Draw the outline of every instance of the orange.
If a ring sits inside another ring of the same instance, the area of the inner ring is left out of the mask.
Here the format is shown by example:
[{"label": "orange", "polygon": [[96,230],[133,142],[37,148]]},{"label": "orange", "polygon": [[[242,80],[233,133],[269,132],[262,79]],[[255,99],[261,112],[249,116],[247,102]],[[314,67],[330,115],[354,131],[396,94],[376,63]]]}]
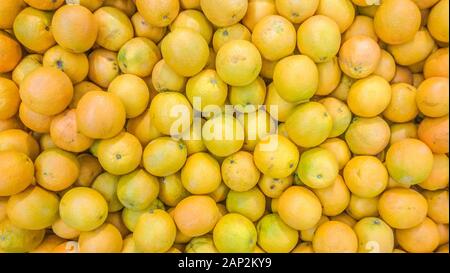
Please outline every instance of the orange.
[{"label": "orange", "polygon": [[326,188],[332,185],[335,181],[338,175],[339,169],[337,160],[335,156],[329,151],[323,148],[317,147],[303,152],[300,157],[300,160],[297,169],[296,174],[303,184],[313,189],[321,189]]},{"label": "orange", "polygon": [[118,186],[117,187],[117,195],[121,203],[127,208],[134,210],[143,210],[150,206],[156,199],[158,195],[159,189],[159,184],[157,178],[142,169],[137,169],[135,171],[121,177],[120,177]]},{"label": "orange", "polygon": [[312,97],[317,90],[319,82],[319,75],[317,67],[313,61],[308,57],[304,55],[292,55],[294,56],[289,56],[281,60],[276,64],[273,76],[273,82],[280,96],[285,100],[292,103],[298,103],[307,100]]},{"label": "orange", "polygon": [[427,30],[424,28],[417,31],[413,39],[404,43],[397,45],[390,45],[387,47],[389,51],[393,56],[397,64],[406,66],[415,64],[425,60],[433,50],[435,46],[435,42]]},{"label": "orange", "polygon": [[[244,86],[232,86],[228,94],[228,98],[231,104],[233,104],[236,110],[242,113],[256,112],[258,107],[263,104],[266,96],[266,85],[264,81],[261,77],[257,77],[257,79],[248,85]],[[249,117],[250,115],[246,116]]]},{"label": "orange", "polygon": [[151,40],[156,43],[157,43],[163,38],[166,33],[166,27],[157,27],[152,25],[147,22],[139,12],[136,12],[131,18],[131,22],[133,25],[134,31],[136,36],[141,37],[145,37]]},{"label": "orange", "polygon": [[367,253],[391,253],[394,248],[394,232],[385,222],[378,218],[374,217],[368,217],[361,220],[355,225],[354,230],[358,238],[358,252]]},{"label": "orange", "polygon": [[375,31],[381,40],[389,44],[401,44],[413,39],[420,26],[421,18],[420,10],[414,2],[410,0],[386,0],[388,1],[383,1],[375,13],[374,22]]},{"label": "orange", "polygon": [[349,39],[343,43],[339,51],[339,63],[341,68],[344,73],[353,78],[358,79],[364,78],[368,76],[373,73],[376,69],[379,63],[381,56],[381,50],[378,44],[371,38],[367,36],[358,35],[360,36],[355,36]]},{"label": "orange", "polygon": [[276,14],[275,4],[274,0],[248,0],[248,6],[247,11],[242,19],[242,24],[246,26],[249,30],[253,31],[256,24],[260,21],[265,17]]},{"label": "orange", "polygon": [[39,154],[39,145],[37,141],[29,134],[22,130],[18,129],[8,129],[0,132],[0,151],[14,150],[23,153],[27,156],[33,161]]},{"label": "orange", "polygon": [[251,153],[243,151],[238,152],[233,154],[225,159],[223,160],[221,168],[222,178],[225,184],[232,190],[240,192],[244,192],[249,190],[253,188],[258,182],[260,176],[260,172],[255,165],[253,157]]},{"label": "orange", "polygon": [[389,104],[384,111],[383,114],[384,117],[393,122],[403,123],[404,122],[408,122],[414,119],[418,115],[419,111],[416,104],[416,96],[417,92],[416,88],[408,84],[404,83],[400,83],[391,85],[392,94],[391,99]]},{"label": "orange", "polygon": [[115,78],[110,84],[107,91],[116,94],[121,100],[126,110],[127,118],[133,118],[138,116],[143,113],[146,109],[148,105],[149,99],[149,91],[145,81],[138,77],[134,75],[130,74],[124,74]]},{"label": "orange", "polygon": [[319,75],[319,83],[318,88],[315,95],[323,96],[328,95],[334,91],[338,86],[340,82],[341,78],[342,72],[339,66],[338,59],[337,57],[332,57],[329,61],[322,63],[317,64],[317,67]]},{"label": "orange", "polygon": [[209,51],[208,44],[202,36],[194,30],[182,28],[179,28],[174,30],[164,37],[161,43],[161,53],[166,63],[178,74],[185,77],[191,77],[202,71],[208,61],[209,55]]},{"label": "orange", "polygon": [[449,0],[441,0],[432,8],[428,18],[428,22],[427,26],[432,36],[437,40],[441,42],[448,43],[449,41],[449,23],[447,19],[445,19],[449,17]]},{"label": "orange", "polygon": [[27,4],[37,9],[46,10],[55,10],[59,8],[64,2],[64,0],[24,0]]},{"label": "orange", "polygon": [[[339,51],[341,40],[341,36],[338,24],[327,16],[321,15],[317,15],[307,19],[307,20],[302,23],[298,29],[297,38],[297,45],[300,52],[310,57],[314,62],[319,63],[330,61]],[[317,35],[317,33],[321,33],[321,35]]]},{"label": "orange", "polygon": [[219,252],[224,253],[241,253],[252,252],[255,248],[257,240],[257,231],[253,223],[248,218],[236,213],[230,213],[220,218],[213,230],[213,236],[214,244]]},{"label": "orange", "polygon": [[232,190],[229,191],[226,198],[226,211],[232,213],[238,213],[246,217],[253,222],[258,221],[263,215],[265,211],[266,205],[266,199],[263,193],[257,187],[253,187],[253,188],[247,191],[240,191],[240,192]]},{"label": "orange", "polygon": [[441,117],[449,114],[449,105],[448,101],[449,95],[449,79],[442,77],[431,77],[422,82],[418,88],[416,97],[417,105],[420,111],[425,115],[429,117]]},{"label": "orange", "polygon": [[216,60],[216,69],[218,74],[223,81],[232,86],[244,86],[253,82],[258,76],[261,70],[262,64],[262,60],[261,55],[256,46],[250,42],[245,40],[232,40],[222,46],[217,53]]},{"label": "orange", "polygon": [[390,129],[387,123],[381,117],[367,118],[355,117],[352,121],[345,134],[345,139],[352,153],[359,155],[375,155],[381,152],[386,148],[389,143],[390,137]]},{"label": "orange", "polygon": [[348,93],[353,83],[356,82],[356,79],[354,79],[348,76],[344,73],[341,73],[342,76],[338,85],[334,91],[329,95],[343,101],[346,101],[347,99]]},{"label": "orange", "polygon": [[206,16],[210,22],[219,27],[224,27],[232,25],[239,22],[245,15],[248,7],[248,0],[232,0],[228,1],[212,0],[201,0],[200,2],[202,11]]},{"label": "orange", "polygon": [[125,13],[116,8],[112,7],[102,7],[94,12],[94,16],[98,26],[98,33],[96,41],[97,44],[106,49],[113,51],[117,51],[129,40],[133,38],[133,27],[130,21]]},{"label": "orange", "polygon": [[149,24],[159,27],[164,27],[169,25],[177,16],[180,8],[180,4],[178,0],[136,0],[136,6],[141,15],[142,15]]},{"label": "orange", "polygon": [[[219,186],[212,192],[208,195],[211,197],[217,202],[225,201],[228,193],[229,193],[230,189],[224,184],[226,183],[221,182]],[[223,212],[227,213],[226,207],[222,204],[222,206],[219,204],[218,203],[219,210],[223,216]]]},{"label": "orange", "polygon": [[213,230],[214,227],[219,219],[219,211],[214,200],[211,197],[198,195],[199,196],[193,196],[187,197],[178,203],[173,213],[174,220],[179,230],[184,234],[191,237],[195,237],[203,235]]},{"label": "orange", "polygon": [[34,169],[33,162],[24,154],[20,152],[14,151],[0,151],[0,170],[3,175],[0,178],[0,196],[8,196],[16,194],[21,192],[34,182]]},{"label": "orange", "polygon": [[281,122],[285,122],[291,114],[296,108],[296,103],[292,103],[285,100],[281,97],[273,82],[268,86],[265,102],[266,109],[273,119],[275,119]]},{"label": "orange", "polygon": [[314,251],[312,247],[312,243],[310,242],[303,242],[299,244],[290,252],[293,253],[314,253]]},{"label": "orange", "polygon": [[389,82],[394,79],[394,77],[396,74],[396,66],[395,61],[392,55],[388,52],[382,49],[381,52],[380,60],[377,66],[377,67],[373,73],[375,75],[381,76],[382,77]]},{"label": "orange", "polygon": [[260,141],[256,146],[254,152],[254,161],[257,168],[264,174],[274,178],[283,178],[292,174],[295,170],[298,164],[299,158],[299,152],[295,144],[285,137],[280,135],[271,135]]},{"label": "orange", "polygon": [[319,226],[316,231],[312,243],[314,252],[319,253],[353,253],[357,252],[358,246],[358,239],[356,233],[347,225],[343,223],[336,221],[328,221]]},{"label": "orange", "polygon": [[182,92],[186,85],[186,78],[178,74],[166,63],[164,59],[161,59],[154,67],[151,77],[152,83],[157,92],[162,92],[173,91]]},{"label": "orange", "polygon": [[292,23],[297,24],[301,23],[309,17],[313,16],[319,5],[319,0],[304,1],[286,0],[275,0],[276,9],[280,15],[291,21]]},{"label": "orange", "polygon": [[448,47],[444,48],[441,48],[432,53],[426,60],[425,65],[424,63],[423,74],[426,79],[427,79],[431,77],[449,77],[449,66],[448,62],[449,51]]},{"label": "orange", "polygon": [[86,136],[79,132],[77,122],[75,109],[71,109],[73,110],[68,110],[56,116],[51,120],[50,131],[50,135],[52,139],[56,146],[67,151],[76,152],[81,152],[87,150],[93,143],[93,139]]},{"label": "orange", "polygon": [[397,65],[396,68],[395,76],[394,77],[391,81],[391,84],[400,83],[406,83],[412,85],[413,85],[413,75],[411,71],[411,70],[406,67],[401,66]]},{"label": "orange", "polygon": [[443,154],[433,154],[433,167],[431,172],[428,178],[424,181],[419,184],[418,185],[422,188],[427,190],[434,191],[439,189],[443,189],[447,187],[449,182],[449,159],[447,155]]},{"label": "orange", "polygon": [[263,175],[260,179],[258,183],[258,185],[260,189],[267,197],[274,198],[279,198],[280,196],[284,191],[285,190],[292,185],[293,181],[293,176],[289,176],[284,178],[278,179],[280,178],[272,178],[266,175]]},{"label": "orange", "polygon": [[192,155],[187,158],[186,162],[181,171],[181,180],[183,185],[190,193],[197,194],[207,194],[212,192],[219,186],[221,182],[221,178],[220,165],[211,155],[206,153],[200,152]]},{"label": "orange", "polygon": [[108,211],[113,212],[120,211],[124,207],[118,197],[118,193],[117,188],[118,190],[119,177],[111,174],[107,172],[104,172],[96,177],[95,181],[92,183],[91,188],[94,189],[100,193],[108,204]]},{"label": "orange", "polygon": [[192,108],[187,98],[183,95],[177,92],[164,92],[155,96],[151,102],[149,110],[150,117],[150,121],[159,132],[166,135],[176,136],[188,129],[192,122],[193,117]]},{"label": "orange", "polygon": [[68,226],[80,231],[91,231],[101,226],[104,222],[108,214],[108,206],[103,196],[94,189],[83,187],[75,187],[66,192],[63,196],[60,202],[59,209],[61,218]]},{"label": "orange", "polygon": [[378,208],[380,215],[384,221],[393,228],[400,229],[407,229],[418,225],[424,221],[426,217],[428,207],[426,199],[419,193],[411,189],[399,188],[393,188],[384,192],[379,199]]},{"label": "orange", "polygon": [[357,220],[361,219],[365,217],[374,217],[379,215],[378,210],[378,206],[379,198],[378,196],[373,198],[363,198],[353,194],[352,193],[349,204],[346,210],[347,214],[354,219],[358,219]]},{"label": "orange", "polygon": [[387,185],[389,177],[386,169],[380,160],[372,156],[356,156],[351,159],[344,168],[343,174],[346,184],[351,192],[356,195],[365,198],[372,198],[377,196],[384,191]]},{"label": "orange", "polygon": [[[135,13],[137,9],[136,8],[135,1],[123,0],[104,0],[103,6],[110,6],[115,7],[119,9],[130,17]],[[80,0],[80,2],[83,2],[88,0]],[[98,0],[94,0],[94,2],[96,1],[100,1]],[[89,1],[92,2],[92,1],[93,0]]]},{"label": "orange", "polygon": [[133,237],[138,251],[147,252],[165,252],[171,248],[175,240],[176,234],[176,226],[171,216],[167,212],[157,209],[150,213],[144,213],[139,219],[134,232]]},{"label": "orange", "polygon": [[277,214],[270,214],[265,216],[259,221],[257,225],[258,237],[258,245],[268,253],[289,253],[297,244],[299,235],[298,231],[292,228],[285,224]]},{"label": "orange", "polygon": [[419,140],[415,139],[404,139],[393,144],[388,150],[386,156],[386,163],[389,173],[396,182],[413,185],[425,181],[431,173],[433,164],[433,154],[426,144]]},{"label": "orange", "polygon": [[187,157],[187,151],[186,147],[183,143],[168,137],[160,137],[150,142],[146,147],[143,154],[143,164],[146,170],[150,173],[154,175],[162,177],[170,175],[175,173],[181,169],[185,162]]},{"label": "orange", "polygon": [[29,252],[32,253],[49,253],[53,252],[53,249],[64,242],[65,242],[65,240],[55,235],[46,235],[44,238],[44,239],[40,245],[31,251]]},{"label": "orange", "polygon": [[427,200],[428,204],[428,215],[435,223],[440,224],[449,224],[449,196],[448,191],[444,190],[439,190],[437,191],[424,191],[423,194]]},{"label": "orange", "polygon": [[330,186],[325,188],[319,189],[313,189],[314,192],[319,199],[322,205],[323,209],[323,214],[329,216],[334,216],[338,215],[344,211],[347,207],[350,201],[350,192],[345,183],[342,177],[339,174]]},{"label": "orange", "polygon": [[217,29],[214,33],[212,43],[214,51],[217,53],[222,46],[226,43],[232,40],[244,40],[251,41],[251,34],[249,30],[243,25],[238,23],[227,27]]},{"label": "orange", "polygon": [[0,77],[0,120],[4,120],[8,119],[12,117],[17,113],[19,109],[20,99],[19,89],[14,82],[6,78]]},{"label": "orange", "polygon": [[53,37],[51,29],[51,24],[53,13],[39,10],[29,7],[20,12],[17,16],[14,22],[13,28],[15,36],[20,43],[30,50],[38,53],[42,53],[44,52],[56,43]]},{"label": "orange", "polygon": [[22,58],[22,50],[19,43],[15,40],[6,32],[0,31],[0,73],[10,72],[15,68]]},{"label": "orange", "polygon": [[218,253],[218,251],[214,245],[214,243],[213,239],[211,235],[206,235],[204,236],[196,237],[189,241],[185,248],[185,253]]},{"label": "orange", "polygon": [[94,16],[91,11],[84,7],[79,5],[64,5],[55,12],[52,21],[52,32],[57,43],[63,47],[73,52],[78,53],[85,52],[93,46],[97,38],[98,30],[98,24]]},{"label": "orange", "polygon": [[170,29],[173,30],[177,28],[189,28],[200,33],[207,42],[210,43],[213,33],[213,28],[211,24],[202,12],[195,10],[185,10],[180,13],[172,23],[170,26]]},{"label": "orange", "polygon": [[240,150],[244,144],[245,136],[243,125],[235,118],[231,115],[225,114],[223,115],[219,115],[210,119],[203,125],[202,132],[202,136],[203,142],[208,150],[214,155],[220,157],[226,157]]},{"label": "orange", "polygon": [[121,211],[117,212],[110,212],[105,222],[108,223],[109,223],[116,227],[122,236],[122,238],[124,238],[131,233],[128,229],[124,223],[122,219],[122,215]]},{"label": "orange", "polygon": [[52,230],[58,237],[69,240],[76,239],[80,235],[80,231],[77,230],[69,226],[60,218],[58,218],[52,225]]},{"label": "orange", "polygon": [[[91,81],[100,86],[104,88],[108,87],[112,80],[120,74],[119,65],[117,60],[117,56],[116,52],[109,51],[104,49],[96,49],[91,52],[88,57],[89,61],[89,69],[88,76]],[[88,90],[91,91],[96,91],[94,90]]]},{"label": "orange", "polygon": [[190,195],[188,191],[184,187],[182,183],[180,173],[177,173],[172,175],[160,178],[160,182],[159,187],[160,188],[158,198],[166,205],[173,207],[177,205],[181,200]]},{"label": "orange", "polygon": [[323,104],[316,102],[308,102],[298,106],[287,120],[286,123],[286,129],[290,139],[299,146],[307,148],[313,147],[319,145],[328,138],[332,130],[333,124],[332,118]]},{"label": "orange", "polygon": [[56,68],[46,67],[42,67],[35,70],[28,75],[21,84],[20,89],[20,95],[23,103],[27,105],[32,110],[40,114],[47,115],[54,115],[63,111],[71,102],[73,95],[73,87],[70,78],[64,73]]},{"label": "orange", "polygon": [[161,54],[159,49],[154,42],[146,38],[142,37],[138,37],[130,40],[125,43],[120,49],[117,56],[118,62],[120,69],[123,73],[133,74],[142,77],[146,77],[151,75],[153,69],[155,64],[161,59]]},{"label": "orange", "polygon": [[356,115],[367,118],[374,117],[382,113],[390,104],[392,95],[392,89],[388,82],[384,78],[374,75],[357,81],[352,85],[348,94],[347,101],[350,110]]},{"label": "orange", "polygon": [[355,36],[364,35],[370,37],[376,41],[378,41],[378,38],[375,32],[374,28],[373,19],[370,17],[361,15],[357,15],[359,16],[356,16],[351,26],[347,29],[343,35],[342,40],[345,41]]},{"label": "orange", "polygon": [[18,194],[13,195],[9,198],[7,206],[7,214],[12,223],[18,227],[33,230],[39,230],[44,229],[52,225],[58,217],[58,213],[59,199],[55,193],[47,191],[39,187],[35,186],[36,187],[30,187]]},{"label": "orange", "polygon": [[440,118],[425,118],[420,124],[418,130],[418,135],[419,139],[426,143],[429,148],[435,153],[449,153],[449,119],[448,115]]},{"label": "orange", "polygon": [[13,25],[15,19],[22,9],[26,7],[26,3],[22,0],[14,0],[12,1],[2,1],[0,4],[0,29],[11,29]]},{"label": "orange", "polygon": [[283,192],[278,201],[278,212],[282,220],[291,227],[298,230],[305,230],[314,227],[320,219],[322,214],[322,207],[320,201],[314,193],[305,187],[293,186]]},{"label": "orange", "polygon": [[112,138],[101,140],[98,149],[98,158],[100,163],[105,170],[116,175],[124,175],[136,169],[140,165],[142,154],[142,147],[138,139],[131,134],[123,132]]},{"label": "orange", "polygon": [[41,243],[44,238],[45,234],[45,230],[29,230],[20,228],[14,225],[9,219],[6,218],[0,222],[0,236],[3,238],[0,242],[0,251],[3,251],[11,253],[22,253],[31,251],[37,247]]},{"label": "orange", "polygon": [[123,243],[121,234],[117,228],[111,224],[107,223],[92,231],[81,232],[78,242],[79,244],[79,251],[82,253],[117,253],[121,251]]},{"label": "orange", "polygon": [[339,138],[329,138],[318,147],[320,147],[328,150],[333,153],[333,154],[336,158],[338,162],[339,170],[343,169],[351,157],[351,153],[347,144],[345,141]]},{"label": "orange", "polygon": [[66,3],[69,4],[72,2],[76,3],[77,5],[79,1],[79,4],[86,7],[90,10],[93,11],[97,9],[105,2],[105,4],[108,3],[104,0],[66,0]]},{"label": "orange", "polygon": [[89,70],[89,66],[88,57],[83,53],[73,53],[57,45],[53,47],[46,51],[43,58],[43,66],[48,67],[53,67],[58,69],[66,73],[74,84],[78,83],[82,81],[87,77]]},{"label": "orange", "polygon": [[79,186],[90,186],[96,177],[102,172],[102,168],[100,164],[96,158],[93,155],[86,153],[77,156],[77,160],[79,161],[80,165],[80,174],[75,184]]},{"label": "orange", "polygon": [[[204,70],[188,80],[186,86],[186,96],[193,105],[195,110],[200,111],[204,111],[205,108],[209,106],[214,105],[220,106],[224,105],[228,94],[228,87],[226,83],[222,81],[217,72],[211,69],[206,69]],[[200,108],[194,103],[198,98],[201,103]]]},{"label": "orange", "polygon": [[320,15],[324,15],[336,21],[339,27],[342,34],[352,23],[354,19],[355,15],[355,8],[350,0],[320,0],[320,2],[316,14]]},{"label": "orange", "polygon": [[331,116],[332,122],[332,129],[328,137],[330,138],[339,136],[343,134],[349,126],[352,119],[352,114],[348,106],[344,102],[332,97],[328,97],[318,101],[325,106],[327,113]]},{"label": "orange", "polygon": [[29,54],[23,58],[13,71],[12,74],[12,79],[16,84],[20,85],[26,76],[37,68],[42,66],[43,56],[39,54]]},{"label": "orange", "polygon": [[150,141],[162,135],[158,132],[150,118],[150,111],[146,110],[144,113],[137,117],[128,120],[126,128],[128,132],[132,134],[138,138],[142,145],[142,146],[146,146]]},{"label": "orange", "polygon": [[322,216],[317,224],[313,227],[312,228],[300,231],[299,230],[300,239],[303,241],[311,243],[311,242],[313,239],[315,232],[317,229],[317,227],[326,222],[330,220],[329,219],[327,216],[323,215]]},{"label": "orange", "polygon": [[86,136],[92,138],[106,139],[115,136],[121,131],[124,126],[126,118],[126,112],[122,102],[118,96],[110,92],[97,91],[93,91],[85,94],[79,101],[76,111],[76,118],[79,131]]},{"label": "orange", "polygon": [[264,59],[271,61],[275,61],[292,54],[295,48],[296,42],[296,34],[295,29],[291,22],[279,15],[270,15],[261,19],[254,27],[252,34],[252,42],[258,49]]},{"label": "orange", "polygon": [[341,213],[340,215],[334,216],[330,218],[332,220],[341,222],[347,225],[352,228],[356,224],[356,220],[354,219],[346,213]]},{"label": "orange", "polygon": [[67,189],[75,182],[79,175],[79,163],[74,154],[62,150],[58,148],[52,148],[44,151],[37,157],[35,162],[36,174],[36,180],[38,184],[46,189],[53,191],[61,191]]},{"label": "orange", "polygon": [[396,229],[396,237],[399,244],[402,248],[411,253],[429,253],[434,251],[438,247],[439,243],[439,232],[436,224],[430,219],[426,218],[422,223],[414,227],[407,229]]},{"label": "orange", "polygon": [[147,212],[152,212],[157,209],[165,210],[165,206],[164,205],[159,199],[155,199],[148,207],[142,210],[132,210],[128,208],[125,207],[122,211],[122,213],[121,217],[123,222],[127,228],[128,229],[133,232],[135,231],[136,225],[141,215]]}]

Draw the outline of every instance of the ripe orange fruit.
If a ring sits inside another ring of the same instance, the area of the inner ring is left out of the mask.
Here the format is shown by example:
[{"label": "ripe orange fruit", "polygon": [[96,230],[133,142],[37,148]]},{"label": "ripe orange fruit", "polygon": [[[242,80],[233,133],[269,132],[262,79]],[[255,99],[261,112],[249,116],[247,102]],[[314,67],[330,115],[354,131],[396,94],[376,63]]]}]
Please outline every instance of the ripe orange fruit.
[{"label": "ripe orange fruit", "polygon": [[46,189],[53,191],[61,191],[70,187],[76,180],[79,174],[79,163],[75,155],[57,148],[53,148],[44,151],[37,157],[35,162],[36,174],[36,179],[37,183]]},{"label": "ripe orange fruit", "polygon": [[22,50],[19,43],[15,39],[11,38],[9,34],[3,31],[0,31],[0,73],[10,72],[15,68],[20,61],[22,57]]},{"label": "ripe orange fruit", "polygon": [[102,7],[94,12],[94,16],[96,21],[98,25],[98,34],[96,39],[96,43],[102,47],[109,50],[113,51],[117,51],[129,40],[133,38],[133,27],[129,18],[120,10],[116,8],[112,7]]},{"label": "ripe orange fruit", "polygon": [[437,40],[441,42],[448,43],[449,41],[449,23],[447,19],[445,19],[449,17],[449,0],[441,0],[432,8],[428,18],[428,22],[427,26],[432,36]]},{"label": "ripe orange fruit", "polygon": [[347,225],[343,223],[336,221],[328,221],[319,226],[316,231],[312,243],[314,252],[319,253],[331,253],[335,252],[340,253],[356,253],[358,248],[358,239],[356,233]]},{"label": "ripe orange fruit", "polygon": [[[88,76],[91,81],[100,86],[104,88],[107,88],[113,79],[118,76],[120,72],[119,65],[117,59],[117,53],[100,48],[92,51],[88,56],[89,62],[89,69]],[[96,91],[94,90],[87,90],[90,91]]]},{"label": "ripe orange fruit", "polygon": [[[120,49],[117,56],[118,62],[120,69],[123,73],[133,74],[142,77],[146,77],[151,75],[153,69],[155,64],[161,59],[161,54],[159,49],[154,42],[146,38],[142,37],[138,37],[130,40],[125,43]],[[135,57],[140,56],[142,57]]]},{"label": "ripe orange fruit", "polygon": [[248,0],[232,0],[228,1],[212,0],[201,0],[200,2],[202,11],[206,16],[210,22],[219,27],[224,27],[232,25],[239,22],[245,15],[247,11],[248,5]]},{"label": "ripe orange fruit", "polygon": [[352,121],[345,134],[345,139],[350,149],[354,154],[363,155],[375,155],[381,152],[386,148],[389,143],[390,137],[390,129],[386,121],[379,117],[367,118],[355,117]]},{"label": "ripe orange fruit", "polygon": [[9,150],[11,151],[0,151],[0,170],[3,175],[0,178],[0,196],[8,196],[16,194],[21,192],[34,182],[34,166],[32,160],[24,154],[20,152]]},{"label": "ripe orange fruit", "polygon": [[90,231],[81,232],[78,240],[80,253],[117,253],[121,251],[123,243],[121,235],[119,231],[113,224],[105,223],[97,229]]},{"label": "ripe orange fruit", "polygon": [[122,129],[125,123],[126,115],[125,107],[118,96],[110,92],[97,91],[93,91],[85,94],[79,101],[76,111],[77,124],[80,132],[86,136],[92,138],[96,138],[105,139],[110,138],[118,134]]},{"label": "ripe orange fruit", "polygon": [[411,40],[419,29],[421,20],[420,10],[414,2],[410,0],[388,0],[382,2],[375,13],[374,22],[375,31],[380,39],[389,44],[401,44]]},{"label": "ripe orange fruit", "polygon": [[70,104],[73,96],[73,87],[70,78],[63,72],[55,68],[49,67],[42,67],[36,69],[27,76],[21,84],[20,89],[20,95],[22,102],[28,106],[32,111],[48,116],[60,113]]},{"label": "ripe orange fruit", "polygon": [[339,63],[341,68],[344,73],[353,78],[358,79],[364,78],[368,76],[373,73],[376,69],[379,63],[381,56],[381,50],[378,44],[374,40],[369,37],[359,35],[361,36],[355,36],[351,38],[344,42],[339,51]]},{"label": "ripe orange fruit", "polygon": [[242,24],[246,26],[249,30],[253,31],[254,28],[257,23],[262,19],[267,16],[276,14],[275,4],[273,0],[252,0],[248,1],[248,7],[244,17],[242,19]]},{"label": "ripe orange fruit", "polygon": [[219,187],[221,181],[221,177],[220,166],[218,162],[211,155],[207,153],[200,152],[192,155],[187,158],[186,162],[181,171],[181,180],[183,185],[190,193],[195,194],[207,194],[212,192]]},{"label": "ripe orange fruit", "polygon": [[243,216],[239,214],[235,213],[230,213],[220,218],[213,230],[213,236],[214,244],[219,252],[224,253],[236,253],[249,252],[253,251],[256,245],[257,239],[257,233],[256,229],[254,225],[250,220]]},{"label": "ripe orange fruit", "polygon": [[19,109],[20,99],[19,89],[14,82],[6,78],[0,77],[0,119],[3,120],[9,119],[15,115]]},{"label": "ripe orange fruit", "polygon": [[385,221],[393,228],[402,229],[407,229],[416,226],[424,221],[426,217],[428,207],[426,199],[419,193],[411,189],[399,188],[394,188],[386,191],[380,197],[378,205],[378,209],[381,217]]},{"label": "ripe orange fruit", "polygon": [[152,25],[147,22],[139,12],[136,12],[131,18],[131,22],[133,25],[134,31],[136,35],[137,36],[141,37],[145,37],[151,40],[156,43],[157,43],[163,38],[166,33],[167,28],[165,27],[157,27]]},{"label": "ripe orange fruit", "polygon": [[432,53],[426,60],[426,61],[423,68],[423,74],[426,79],[430,78],[431,77],[449,77],[449,72],[448,68],[449,66],[448,64],[449,60],[448,55],[449,57],[449,51],[448,47],[446,48],[441,48]]},{"label": "ripe orange fruit", "polygon": [[78,83],[84,80],[88,74],[89,70],[89,66],[88,57],[83,53],[73,53],[64,49],[58,45],[53,47],[46,51],[43,58],[43,66],[48,67],[53,67],[58,69],[66,73],[74,84]]},{"label": "ripe orange fruit", "polygon": [[17,16],[14,22],[13,28],[15,36],[19,42],[27,48],[35,52],[40,53],[44,52],[56,43],[51,30],[51,24],[53,13],[40,10],[34,8],[28,7],[20,12]]},{"label": "ripe orange fruit", "polygon": [[276,9],[280,15],[291,21],[291,22],[295,24],[299,24],[308,18],[314,15],[319,5],[319,0],[304,1],[282,0],[275,0]]},{"label": "ripe orange fruit", "polygon": [[175,208],[173,214],[174,220],[179,230],[184,234],[191,237],[195,237],[203,235],[213,230],[214,227],[219,219],[219,211],[215,202],[210,196],[189,196],[179,202]]},{"label": "ripe orange fruit", "polygon": [[44,238],[45,234],[45,229],[37,230],[33,230],[23,229],[16,226],[7,218],[6,218],[0,222],[0,236],[3,238],[0,242],[0,251],[15,253],[22,253],[31,251],[37,247],[41,243]]},{"label": "ripe orange fruit", "polygon": [[77,122],[75,109],[71,109],[64,112],[56,116],[51,120],[50,131],[50,135],[54,144],[58,147],[67,151],[76,152],[81,152],[87,150],[93,143],[93,139],[86,136],[79,132]]},{"label": "ripe orange fruit", "polygon": [[79,5],[65,5],[56,11],[53,17],[51,26],[53,35],[57,43],[63,47],[75,53],[80,53],[88,51],[94,44],[97,38],[98,30],[98,24],[94,16],[91,11],[84,7]]},{"label": "ripe orange fruit", "polygon": [[148,23],[154,26],[160,27],[164,27],[169,25],[177,16],[180,8],[180,4],[178,0],[136,0],[136,6],[138,10]]},{"label": "ripe orange fruit", "polygon": [[222,178],[224,183],[232,190],[240,192],[244,192],[249,190],[253,188],[258,182],[260,176],[260,172],[255,165],[252,154],[244,151],[240,151],[233,154],[223,160],[221,168]]},{"label": "ripe orange fruit", "polygon": [[420,124],[417,132],[419,139],[426,143],[429,148],[435,153],[449,153],[449,116],[447,115],[440,118],[425,118]]},{"label": "ripe orange fruit", "polygon": [[408,229],[397,229],[395,234],[398,242],[401,247],[407,251],[413,253],[423,253],[432,252],[438,247],[439,243],[439,232],[436,224],[430,219],[426,218],[423,222],[418,225]]},{"label": "ripe orange fruit", "polygon": [[22,0],[14,0],[12,1],[2,1],[0,4],[0,29],[11,29],[13,26],[14,21],[17,16],[20,12],[20,11],[26,7],[26,3]]},{"label": "ripe orange fruit", "polygon": [[449,114],[449,105],[448,101],[449,95],[449,82],[448,78],[440,77],[431,77],[422,82],[418,88],[416,97],[417,105],[420,111],[425,115],[429,117],[441,117]]},{"label": "ripe orange fruit", "polygon": [[22,130],[18,129],[9,129],[0,132],[0,151],[12,150],[24,153],[27,156],[33,161],[39,154],[39,145],[37,141],[29,134]]}]

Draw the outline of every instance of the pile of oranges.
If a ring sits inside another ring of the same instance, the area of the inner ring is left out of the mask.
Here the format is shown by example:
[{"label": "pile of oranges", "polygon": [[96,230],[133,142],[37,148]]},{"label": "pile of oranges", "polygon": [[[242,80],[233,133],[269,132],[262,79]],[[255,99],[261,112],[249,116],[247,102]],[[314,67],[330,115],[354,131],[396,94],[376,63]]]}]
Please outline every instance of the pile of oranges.
[{"label": "pile of oranges", "polygon": [[52,0],[0,0],[0,252],[197,252],[284,252],[448,252],[449,230],[449,48],[449,0]]}]

